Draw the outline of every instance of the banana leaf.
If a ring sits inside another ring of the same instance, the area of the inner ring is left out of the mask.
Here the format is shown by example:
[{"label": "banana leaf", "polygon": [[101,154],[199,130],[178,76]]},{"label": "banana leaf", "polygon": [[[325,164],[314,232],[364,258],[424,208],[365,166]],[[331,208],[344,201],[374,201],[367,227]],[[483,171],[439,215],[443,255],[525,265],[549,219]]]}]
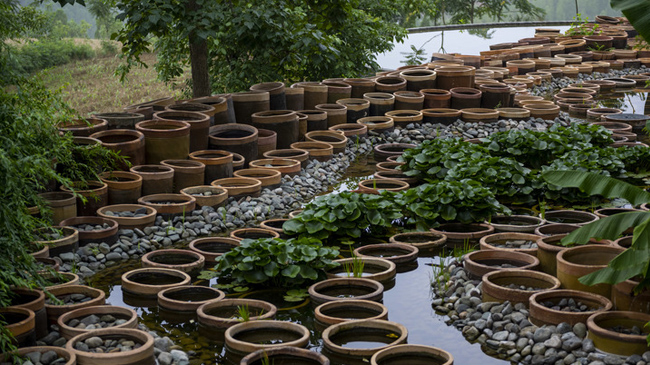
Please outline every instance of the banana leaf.
[{"label": "banana leaf", "polygon": [[591,195],[601,195],[607,198],[623,198],[630,202],[634,207],[644,203],[650,202],[650,193],[625,182],[616,179],[592,172],[574,171],[547,171],[542,174],[543,178],[548,182],[552,184],[564,187],[572,187],[577,188]]},{"label": "banana leaf", "polygon": [[610,5],[615,9],[621,10],[623,14],[627,17],[631,24],[646,41],[650,41],[650,2],[647,0],[610,0]]}]

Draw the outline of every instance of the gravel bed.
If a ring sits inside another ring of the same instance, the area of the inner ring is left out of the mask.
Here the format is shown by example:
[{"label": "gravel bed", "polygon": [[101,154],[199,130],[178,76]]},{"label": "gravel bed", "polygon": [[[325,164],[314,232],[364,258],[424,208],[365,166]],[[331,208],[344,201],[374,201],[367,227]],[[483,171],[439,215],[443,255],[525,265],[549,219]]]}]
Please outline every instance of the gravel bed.
[{"label": "gravel bed", "polygon": [[640,335],[647,336],[648,334],[647,332],[643,332],[641,328],[637,326],[632,326],[631,328],[626,326],[619,325],[614,327],[609,328],[609,330],[619,333],[623,334],[632,335]]},{"label": "gravel bed", "polygon": [[66,323],[66,325],[78,329],[91,330],[104,328],[108,328],[121,325],[127,322],[127,319],[118,319],[111,315],[103,315],[100,317],[94,314],[81,318],[76,318],[72,319]]},{"label": "gravel bed", "polygon": [[[25,354],[25,361],[18,364],[25,365],[40,365],[38,364],[47,365],[54,365],[65,364],[66,362],[65,358],[59,357],[55,351],[40,352],[36,351]],[[2,362],[0,365],[15,365],[14,363],[6,362]]]},{"label": "gravel bed", "polygon": [[126,338],[116,339],[103,339],[99,337],[91,337],[82,342],[81,341],[74,344],[75,349],[86,352],[101,353],[105,353],[128,352],[139,348],[143,345]]},{"label": "gravel bed", "polygon": [[526,249],[537,248],[537,244],[533,241],[527,240],[503,240],[506,242],[495,241],[497,242],[489,242],[489,244],[493,246],[498,248],[521,249]]},{"label": "gravel bed", "polygon": [[513,289],[527,291],[538,291],[547,289],[548,288],[536,287],[522,285],[518,285],[513,283],[510,284],[502,286],[506,288]]}]

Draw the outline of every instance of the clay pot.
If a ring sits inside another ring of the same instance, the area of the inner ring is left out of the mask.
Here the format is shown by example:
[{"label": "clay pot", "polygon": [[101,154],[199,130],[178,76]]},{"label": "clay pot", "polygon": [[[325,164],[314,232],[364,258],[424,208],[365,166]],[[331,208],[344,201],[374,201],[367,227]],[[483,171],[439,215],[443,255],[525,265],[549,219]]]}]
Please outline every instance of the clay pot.
[{"label": "clay pot", "polygon": [[257,157],[258,159],[263,157],[263,153],[271,150],[275,150],[277,146],[277,133],[273,131],[265,129],[258,129],[258,146],[257,144],[258,153]]},{"label": "clay pot", "polygon": [[443,223],[431,232],[447,235],[447,245],[451,247],[458,244],[463,244],[467,241],[470,245],[475,245],[479,243],[480,238],[494,232],[494,227],[484,224],[475,223],[471,224],[453,223]]},{"label": "clay pot", "polygon": [[130,172],[140,175],[142,178],[142,188],[141,192],[142,196],[157,194],[173,193],[174,171],[172,167],[160,165],[139,165],[131,168]]},{"label": "clay pot", "polygon": [[84,118],[82,119],[75,119],[68,121],[64,121],[57,123],[58,130],[65,133],[70,132],[73,136],[88,137],[93,134],[102,131],[107,130],[108,126],[108,122],[104,119],[96,118]]},{"label": "clay pot", "polygon": [[384,287],[380,282],[363,278],[336,278],[334,279],[329,279],[316,283],[309,287],[309,292],[312,303],[317,306],[326,302],[352,299],[356,299],[378,301],[382,300]]},{"label": "clay pot", "polygon": [[376,116],[374,117],[366,117],[358,119],[356,123],[364,125],[368,128],[369,131],[373,131],[377,133],[391,132],[394,128],[394,123],[392,118],[384,116]]},{"label": "clay pot", "polygon": [[505,85],[497,85],[486,84],[479,86],[479,90],[482,92],[482,96],[480,106],[482,108],[487,108],[492,109],[500,107],[507,107],[511,105],[511,90],[509,86]]},{"label": "clay pot", "polygon": [[418,110],[395,110],[388,112],[384,115],[393,119],[394,125],[404,128],[408,125],[414,123],[421,123],[423,119],[423,113]]},{"label": "clay pot", "polygon": [[[339,356],[360,358],[358,357],[369,357],[381,350],[397,345],[405,343],[408,332],[405,326],[398,323],[382,320],[376,320],[359,320],[343,322],[329,327],[323,331],[322,336],[324,347],[329,351]],[[387,344],[375,346],[368,348],[341,346],[335,342],[336,336],[351,330],[361,342],[364,337],[364,333],[369,334],[374,333],[375,337],[378,330],[398,335],[395,340]]]},{"label": "clay pot", "polygon": [[552,120],[556,118],[559,114],[560,109],[559,106],[551,105],[525,105],[524,108],[530,111],[532,118],[540,118],[548,120]]},{"label": "clay pot", "polygon": [[587,246],[568,248],[559,252],[557,256],[557,277],[561,281],[564,288],[584,291],[609,297],[611,293],[611,285],[607,284],[600,284],[589,286],[582,284],[577,280],[581,277],[606,267],[609,262],[623,251],[619,248],[605,245],[587,245]]},{"label": "clay pot", "polygon": [[375,280],[384,283],[385,283],[395,278],[396,272],[396,264],[390,261],[380,258],[366,256],[364,257],[356,257],[333,260],[341,265],[336,268],[331,269],[326,272],[328,278],[350,277],[348,273],[353,271],[352,267],[354,260],[360,260],[363,264],[363,279]]},{"label": "clay pot", "polygon": [[189,140],[189,150],[190,152],[207,149],[208,143],[208,133],[210,125],[210,117],[203,113],[183,111],[163,111],[161,112],[154,113],[154,119],[168,121],[181,121],[186,122],[190,125]]},{"label": "clay pot", "polygon": [[253,127],[271,130],[277,132],[277,148],[282,149],[286,149],[290,148],[291,143],[297,142],[299,138],[299,124],[296,112],[288,110],[274,110],[255,113],[251,116]]},{"label": "clay pot", "polygon": [[404,78],[397,76],[382,76],[384,77],[379,77],[375,79],[375,90],[379,92],[393,93],[397,91],[406,91],[406,86],[407,82]]},{"label": "clay pot", "polygon": [[587,320],[587,325],[588,331],[587,338],[592,340],[596,348],[601,351],[622,356],[630,356],[636,354],[640,354],[648,351],[648,345],[646,339],[646,334],[636,335],[619,333],[611,328],[621,326],[630,330],[634,326],[640,328],[644,328],[645,324],[650,320],[650,314],[645,314],[636,312],[614,311],[612,312],[601,312],[591,315]]},{"label": "clay pot", "polygon": [[331,159],[333,154],[333,148],[331,144],[323,142],[297,142],[291,145],[292,148],[308,151],[309,154],[309,158],[318,160],[323,162]]},{"label": "clay pot", "polygon": [[34,313],[34,317],[33,332],[37,339],[42,338],[48,334],[49,330],[48,331],[49,326],[45,306],[45,295],[42,291],[23,288],[14,288],[12,291],[14,295],[11,299],[9,308],[20,308],[30,310]]},{"label": "clay pot", "polygon": [[215,180],[210,184],[213,186],[221,187],[227,190],[229,196],[237,199],[243,197],[258,197],[261,191],[261,180],[250,178],[232,177],[234,178],[226,178]]},{"label": "clay pot", "polygon": [[400,76],[406,80],[407,84],[406,89],[409,91],[415,91],[417,92],[423,89],[431,89],[436,87],[436,72],[431,70],[425,69],[408,69],[410,70],[405,70],[400,73]]},{"label": "clay pot", "polygon": [[535,66],[535,62],[528,60],[513,60],[508,62],[507,60],[506,65],[509,70],[511,74],[518,75],[524,75],[529,72],[533,72],[536,70]]},{"label": "clay pot", "polygon": [[236,123],[252,125],[252,114],[270,110],[270,94],[266,91],[250,91],[246,92],[232,93],[232,98],[235,115]]},{"label": "clay pot", "polygon": [[449,91],[441,89],[424,89],[419,91],[424,95],[423,109],[440,108],[450,108],[451,98],[451,94]]},{"label": "clay pot", "polygon": [[[542,291],[558,289],[561,285],[560,281],[551,275],[530,270],[522,270],[513,269],[509,270],[495,271],[484,275],[482,278],[482,296],[483,302],[498,302],[502,303],[508,301],[515,304],[521,303],[528,307],[529,303],[529,298],[534,294]],[[535,290],[521,289],[521,286],[535,288]],[[518,288],[510,288],[514,284]]]},{"label": "clay pot", "polygon": [[446,235],[430,232],[405,232],[393,236],[389,239],[391,243],[396,243],[413,246],[421,250],[430,249],[441,247],[445,245],[447,239]]},{"label": "clay pot", "polygon": [[266,220],[260,223],[260,228],[268,230],[273,231],[279,234],[279,237],[284,239],[288,238],[288,236],[284,234],[283,228],[282,228],[284,223],[290,219],[286,219],[282,218],[280,219],[272,219]]},{"label": "clay pot", "polygon": [[159,292],[157,297],[158,305],[161,309],[178,313],[188,312],[195,314],[197,309],[202,305],[212,301],[220,300],[225,298],[225,293],[217,289],[201,286],[188,285],[184,286],[178,286],[166,289]]},{"label": "clay pot", "polygon": [[53,277],[48,274],[45,274],[44,277],[47,281],[53,284],[44,288],[44,289],[49,291],[52,289],[73,285],[80,285],[80,279],[78,275],[72,273],[64,272],[59,272],[58,274],[60,278]]},{"label": "clay pot", "polygon": [[269,92],[269,102],[271,110],[286,110],[285,84],[281,82],[265,82],[250,86],[250,91],[259,92]]},{"label": "clay pot", "polygon": [[[539,261],[536,257],[524,253],[501,250],[480,250],[465,254],[463,263],[464,267],[471,276],[479,278],[488,273],[496,271],[501,271],[515,268],[525,270],[536,270],[539,265]],[[509,265],[507,269],[501,267],[505,264]]]},{"label": "clay pot", "polygon": [[193,160],[163,160],[160,165],[171,167],[174,171],[173,182],[174,180],[174,193],[179,193],[185,188],[202,185],[205,179],[205,166],[202,162]]},{"label": "clay pot", "polygon": [[[76,355],[78,365],[110,365],[114,364],[129,365],[152,365],[157,364],[154,355],[154,337],[147,332],[136,329],[122,329],[107,328],[78,335],[69,340],[66,346],[66,350]],[[98,337],[102,339],[117,339],[126,338],[133,341],[140,346],[129,351],[123,351],[104,353],[97,353],[77,350],[75,344],[86,340],[91,337]]]},{"label": "clay pot", "polygon": [[264,154],[264,159],[287,159],[299,161],[301,168],[305,168],[308,163],[309,155],[308,151],[294,148],[293,147],[289,149],[279,150],[275,150],[269,151]]},{"label": "clay pot", "polygon": [[471,66],[443,66],[435,69],[437,76],[436,82],[439,89],[449,90],[456,87],[465,87],[470,88],[474,86],[475,68]]},{"label": "clay pot", "polygon": [[384,116],[386,112],[389,112],[395,109],[395,102],[396,98],[393,94],[381,92],[374,92],[370,93],[363,94],[363,99],[367,100],[370,104],[369,105],[369,116]]},{"label": "clay pot", "polygon": [[137,328],[138,322],[138,318],[136,312],[132,309],[118,306],[106,305],[100,305],[96,306],[81,308],[65,313],[58,318],[57,323],[59,327],[61,335],[68,340],[78,335],[91,332],[97,330],[83,329],[70,326],[67,323],[74,319],[82,319],[87,316],[94,315],[101,317],[104,315],[110,315],[118,319],[123,319],[127,322],[111,327],[117,329],[130,329]]},{"label": "clay pot", "polygon": [[7,324],[4,328],[13,338],[9,341],[12,345],[21,347],[35,345],[35,313],[31,310],[23,308],[13,307],[8,307],[6,308],[0,308],[0,315]]},{"label": "clay pot", "polygon": [[251,178],[259,180],[261,183],[261,188],[275,189],[281,185],[282,179],[281,180],[282,175],[279,171],[272,169],[250,168],[252,169],[244,169],[234,172],[234,177],[247,178]]},{"label": "clay pot", "polygon": [[417,91],[398,91],[394,93],[395,99],[395,103],[394,108],[397,110],[421,110],[423,107],[424,99],[424,95]]},{"label": "clay pot", "polygon": [[45,204],[49,206],[52,212],[52,224],[58,224],[60,221],[77,216],[77,198],[71,192],[47,192],[38,194],[38,196],[44,200]]},{"label": "clay pot", "polygon": [[76,200],[77,216],[92,216],[96,215],[96,210],[108,204],[108,186],[104,182],[98,181],[87,181],[85,186],[78,182],[72,182],[72,190],[62,185],[60,189],[66,192],[72,192],[73,190],[76,195]]},{"label": "clay pot", "polygon": [[466,108],[461,110],[461,119],[466,122],[483,123],[490,123],[498,121],[499,115],[499,111],[493,109],[483,108]]},{"label": "clay pot", "polygon": [[[117,222],[119,226],[119,229],[134,229],[136,228],[141,229],[153,225],[155,221],[157,212],[155,208],[137,204],[119,204],[115,205],[109,205],[99,209],[97,212],[97,216],[104,218],[111,219]],[[134,212],[140,209],[144,209],[145,213],[141,216],[125,217],[119,217],[107,214],[107,212],[122,212],[127,211]]]},{"label": "clay pot", "polygon": [[[55,352],[57,356],[64,359],[64,361],[59,363],[59,365],[77,365],[76,356],[63,348],[54,346],[34,346],[30,347],[24,347],[20,348],[12,353],[21,357],[25,357],[28,353],[38,352],[42,354],[47,353],[51,351]],[[6,354],[0,354],[0,361],[6,362],[11,360]]]},{"label": "clay pot", "polygon": [[450,89],[451,98],[451,102],[450,104],[452,109],[478,108],[481,106],[481,102],[482,92],[478,89],[462,87]]},{"label": "clay pot", "polygon": [[[73,217],[60,222],[60,226],[68,226],[78,230],[78,235],[79,245],[84,246],[89,243],[96,242],[94,243],[104,242],[110,245],[114,244],[117,239],[118,224],[115,220],[92,216],[83,216],[81,217]],[[88,231],[79,229],[79,225],[87,225],[102,226],[106,224],[110,227],[97,230],[92,230]]]},{"label": "clay pot", "polygon": [[[319,104],[315,106],[315,110],[324,111],[327,116],[327,123],[328,127],[342,124],[347,123],[347,108],[345,105],[341,105],[337,103],[338,104]],[[319,130],[318,128],[313,130]],[[348,100],[347,98],[343,100]]]},{"label": "clay pot", "polygon": [[431,109],[422,109],[423,117],[423,122],[427,123],[449,125],[455,122],[459,119],[461,115],[461,111],[456,109],[436,108]]},{"label": "clay pot", "polygon": [[350,98],[351,96],[352,87],[348,84],[343,82],[336,81],[324,81],[323,84],[327,85],[328,91],[328,96],[327,103],[334,103],[340,99]]},{"label": "clay pot", "polygon": [[189,245],[189,249],[204,256],[206,264],[214,264],[216,258],[221,255],[229,251],[233,248],[239,246],[239,241],[231,238],[223,237],[209,237],[205,238],[201,238],[191,241]]},{"label": "clay pot", "polygon": [[305,137],[307,141],[318,142],[324,142],[332,145],[334,153],[339,153],[344,152],[347,144],[348,138],[341,134],[336,132],[328,131],[314,131],[306,133]]},{"label": "clay pot", "polygon": [[[591,293],[574,290],[551,290],[533,294],[529,300],[529,318],[530,322],[538,326],[547,325],[556,325],[560,323],[565,322],[572,326],[578,323],[585,323],[589,317],[595,313],[609,311],[612,307],[612,303],[605,297]],[[542,302],[551,302],[556,304],[563,300],[573,299],[587,305],[591,310],[580,312],[572,312],[556,310],[543,305]]]},{"label": "clay pot", "polygon": [[248,324],[251,321],[266,320],[274,318],[277,312],[277,307],[270,303],[264,301],[251,299],[223,299],[219,300],[213,300],[201,305],[197,310],[198,323],[203,327],[215,330],[224,330],[237,324],[242,323],[237,316],[237,307],[247,306],[251,315]]},{"label": "clay pot", "polygon": [[351,85],[352,89],[351,94],[351,98],[363,98],[363,95],[366,93],[375,91],[375,83],[373,79],[361,78],[346,78],[342,81],[350,85]]},{"label": "clay pot", "polygon": [[99,173],[100,180],[108,186],[108,205],[121,204],[131,204],[136,203],[138,198],[141,196],[143,178],[138,174],[130,172],[114,171]]},{"label": "clay pot", "polygon": [[229,152],[241,154],[245,159],[245,164],[257,158],[258,154],[258,143],[259,135],[258,129],[250,125],[238,124],[226,124],[224,125],[216,126],[210,129],[209,143],[210,149],[224,150]]},{"label": "clay pot", "polygon": [[145,119],[145,115],[138,113],[136,113],[108,112],[110,113],[105,113],[93,114],[93,118],[103,119],[107,121],[108,125],[108,129],[112,130],[115,129],[134,129],[135,124]]},{"label": "clay pot", "polygon": [[[145,136],[145,159],[147,164],[158,164],[160,161],[170,159],[186,159],[190,151],[190,124],[179,120],[149,120],[140,122],[136,125],[136,129]],[[203,119],[208,119],[205,115],[201,115]],[[207,120],[203,123],[209,123]]]},{"label": "clay pot", "polygon": [[[59,255],[62,253],[71,252],[75,253],[78,248],[79,232],[75,229],[70,227],[54,226],[46,227],[39,228],[34,231],[35,236],[39,238],[34,243],[38,246],[48,246],[49,248],[50,255]],[[50,237],[50,234],[57,234],[57,238]]]},{"label": "clay pot", "polygon": [[388,320],[388,309],[380,303],[372,301],[351,299],[352,300],[326,302],[316,307],[314,312],[316,324],[325,328],[328,326],[353,320],[364,319],[375,319]]},{"label": "clay pot", "polygon": [[[348,123],[355,123],[358,119],[366,117],[369,115],[370,103],[368,100],[362,99],[357,99],[352,98],[348,99],[339,99],[336,103],[347,108],[346,121]],[[330,121],[330,126],[334,125]]]},{"label": "clay pot", "polygon": [[231,238],[236,239],[240,241],[246,239],[256,239],[275,238],[279,238],[279,234],[275,231],[259,228],[241,228],[243,229],[238,229],[231,232],[230,235]]},{"label": "clay pot", "polygon": [[157,297],[158,292],[173,287],[190,284],[191,278],[187,273],[178,270],[162,268],[143,268],[129,271],[123,274],[121,278],[122,284],[122,289],[124,293],[149,299]]},{"label": "clay pot", "polygon": [[384,161],[389,157],[394,156],[401,156],[405,150],[410,149],[416,148],[416,145],[412,144],[398,143],[386,143],[375,146],[374,151],[374,155],[375,161],[379,162]]},{"label": "clay pot", "polygon": [[71,294],[82,294],[92,299],[85,302],[65,305],[45,304],[48,320],[52,323],[56,323],[58,318],[64,314],[77,309],[102,305],[105,303],[105,295],[104,291],[87,286],[81,285],[69,285],[60,287],[48,289],[48,292],[55,297],[63,296]]},{"label": "clay pot", "polygon": [[[555,234],[548,236],[539,238],[537,242],[538,248],[537,256],[540,260],[540,266],[541,270],[552,275],[557,275],[557,257],[558,253],[572,246],[563,246],[560,242],[563,238],[567,236],[567,232],[562,234]],[[612,243],[607,240],[598,241],[598,240],[593,239],[586,245],[609,245]],[[573,230],[580,227],[571,227],[568,229]]]},{"label": "clay pot", "polygon": [[[180,191],[181,194],[194,198],[197,206],[201,207],[208,206],[215,208],[225,205],[225,203],[228,197],[228,191],[222,188],[216,187],[209,185],[198,185],[185,188]],[[211,195],[204,195],[207,193]]]},{"label": "clay pot", "polygon": [[536,242],[541,236],[532,234],[512,232],[506,232],[502,233],[497,233],[484,236],[479,241],[481,250],[502,250],[526,253],[533,256],[537,256],[537,247],[525,248],[515,248],[501,247],[501,241],[528,241],[532,242],[529,246],[536,246]]},{"label": "clay pot", "polygon": [[303,109],[315,109],[316,105],[323,104],[327,103],[328,91],[328,86],[320,82],[301,82],[291,85],[292,88],[304,88],[304,105]]},{"label": "clay pot", "polygon": [[267,158],[263,159],[257,160],[250,162],[250,167],[258,169],[272,169],[278,171],[284,175],[294,176],[300,173],[301,169],[301,162],[297,160],[285,158]]},{"label": "clay pot", "polygon": [[560,234],[565,234],[570,233],[581,227],[575,224],[555,223],[547,224],[542,226],[535,229],[534,233],[541,236],[550,236]]},{"label": "clay pot", "polygon": [[411,361],[429,364],[452,365],[454,364],[454,359],[451,353],[436,347],[420,345],[412,345],[403,344],[399,345],[391,346],[375,353],[370,360],[371,365],[385,365],[392,364],[396,361],[400,361],[403,359],[408,359]]},{"label": "clay pot", "polygon": [[392,262],[397,265],[408,263],[411,263],[416,260],[420,249],[413,245],[396,243],[385,243],[383,244],[373,244],[360,247],[354,250],[354,255],[358,257],[380,257],[385,260]]},{"label": "clay pot", "polygon": [[204,150],[202,151],[198,151],[192,152],[189,156],[191,160],[199,161],[205,165],[204,182],[205,185],[210,185],[212,181],[224,178],[232,177],[233,171],[233,153],[231,152],[220,150]]},{"label": "clay pot", "polygon": [[236,123],[232,94],[218,94],[216,95],[191,99],[188,101],[193,104],[202,104],[211,107],[215,111],[203,113],[210,116],[210,125],[218,125],[232,123]]}]

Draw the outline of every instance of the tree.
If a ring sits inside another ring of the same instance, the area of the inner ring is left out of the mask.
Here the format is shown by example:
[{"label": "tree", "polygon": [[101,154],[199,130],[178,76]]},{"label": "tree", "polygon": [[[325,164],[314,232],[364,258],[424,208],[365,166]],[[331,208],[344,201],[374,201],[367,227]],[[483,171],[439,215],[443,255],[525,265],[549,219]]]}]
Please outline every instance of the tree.
[{"label": "tree", "polygon": [[[117,5],[121,12],[118,18],[125,21],[125,28],[119,32],[116,39],[122,42],[126,61],[121,70],[122,76],[134,65],[141,63],[139,57],[151,47],[158,52],[159,62],[156,67],[161,77],[167,81],[180,75],[184,65],[192,64],[194,96],[198,96],[213,91],[235,91],[245,89],[252,84],[263,81],[280,80],[290,82],[302,80],[318,80],[329,77],[358,76],[366,75],[378,69],[374,54],[391,50],[393,39],[402,40],[406,35],[406,30],[397,24],[423,12],[433,12],[431,5],[424,0],[381,1],[377,0],[338,0],[319,2],[299,0],[259,1],[233,0],[229,1],[185,0],[181,1],[161,0],[118,0]],[[207,89],[203,79],[208,75],[214,90]],[[201,62],[206,59],[206,68]]]},{"label": "tree", "polygon": [[511,20],[515,21],[530,20],[539,20],[543,19],[545,13],[543,9],[533,5],[529,0],[441,0],[447,13],[451,15],[451,23],[473,23],[482,18],[488,18],[498,21]]}]

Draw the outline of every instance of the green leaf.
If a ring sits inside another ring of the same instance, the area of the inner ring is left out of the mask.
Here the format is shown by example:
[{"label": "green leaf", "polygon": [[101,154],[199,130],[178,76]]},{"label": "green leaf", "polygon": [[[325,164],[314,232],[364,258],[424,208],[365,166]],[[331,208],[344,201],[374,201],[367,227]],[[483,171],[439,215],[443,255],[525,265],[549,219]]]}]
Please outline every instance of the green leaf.
[{"label": "green leaf", "polygon": [[300,266],[291,264],[282,270],[282,275],[286,277],[293,278],[295,278],[301,271],[301,270]]},{"label": "green leaf", "polygon": [[573,187],[578,188],[592,195],[601,195],[607,198],[621,198],[625,199],[635,206],[645,203],[650,202],[650,194],[632,185],[613,178],[607,177],[596,173],[579,171],[545,171],[542,175],[545,180],[552,184],[564,187]]}]

